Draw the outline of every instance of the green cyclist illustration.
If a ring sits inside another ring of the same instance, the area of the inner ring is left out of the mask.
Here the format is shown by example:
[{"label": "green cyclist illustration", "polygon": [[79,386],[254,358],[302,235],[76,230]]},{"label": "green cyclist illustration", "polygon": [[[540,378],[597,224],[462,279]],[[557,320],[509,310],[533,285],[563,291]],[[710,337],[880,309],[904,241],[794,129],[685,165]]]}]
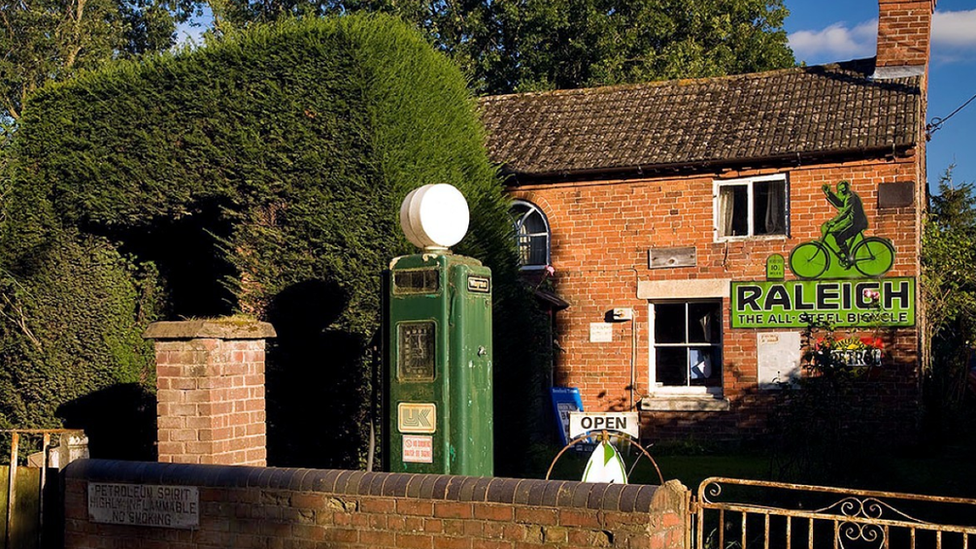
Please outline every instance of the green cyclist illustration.
[{"label": "green cyclist illustration", "polygon": [[850,267],[851,260],[849,242],[868,227],[868,221],[859,195],[851,190],[849,181],[843,180],[837,183],[837,195],[831,191],[829,184],[823,184],[822,189],[828,202],[838,210],[837,216],[829,220],[821,225],[822,240],[829,234],[833,237],[840,251],[839,257],[842,265],[846,268]]},{"label": "green cyclist illustration", "polygon": [[837,215],[821,225],[821,239],[814,241],[802,243],[794,248],[789,257],[790,268],[797,277],[805,279],[818,278],[827,273],[835,259],[844,271],[854,270],[867,277],[879,277],[892,268],[894,261],[894,249],[889,240],[872,236],[864,236],[868,221],[860,196],[851,189],[851,183],[845,179],[836,184],[836,193],[831,190],[829,184],[823,184],[822,189],[827,201],[837,209]]}]

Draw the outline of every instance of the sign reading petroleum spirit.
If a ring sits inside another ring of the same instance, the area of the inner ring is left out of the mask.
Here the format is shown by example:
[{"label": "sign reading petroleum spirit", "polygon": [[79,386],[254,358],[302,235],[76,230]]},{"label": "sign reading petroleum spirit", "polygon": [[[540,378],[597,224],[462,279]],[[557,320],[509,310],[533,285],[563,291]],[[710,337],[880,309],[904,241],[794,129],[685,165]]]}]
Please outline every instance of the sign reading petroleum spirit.
[{"label": "sign reading petroleum spirit", "polygon": [[837,327],[875,326],[906,327],[915,325],[915,278],[896,278],[853,280],[818,280],[731,282],[731,328],[766,328],[805,327],[813,323],[827,323]]}]

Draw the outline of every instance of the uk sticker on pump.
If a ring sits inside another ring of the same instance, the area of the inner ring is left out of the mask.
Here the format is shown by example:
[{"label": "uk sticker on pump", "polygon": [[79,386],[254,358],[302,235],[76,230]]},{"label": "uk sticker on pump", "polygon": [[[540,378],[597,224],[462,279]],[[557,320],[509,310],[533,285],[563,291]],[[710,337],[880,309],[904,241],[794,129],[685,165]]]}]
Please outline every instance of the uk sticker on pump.
[{"label": "uk sticker on pump", "polygon": [[435,433],[437,420],[436,411],[436,404],[432,403],[406,403],[400,402],[397,407],[398,423],[398,428],[401,433]]}]

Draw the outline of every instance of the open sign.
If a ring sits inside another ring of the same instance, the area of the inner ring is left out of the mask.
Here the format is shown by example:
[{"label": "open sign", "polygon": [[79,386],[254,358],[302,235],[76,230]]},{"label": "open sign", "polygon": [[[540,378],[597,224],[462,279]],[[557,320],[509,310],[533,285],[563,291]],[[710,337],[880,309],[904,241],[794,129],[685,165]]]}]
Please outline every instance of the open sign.
[{"label": "open sign", "polygon": [[574,438],[591,431],[610,431],[621,432],[629,435],[635,439],[639,439],[639,417],[637,412],[570,412],[570,437]]}]

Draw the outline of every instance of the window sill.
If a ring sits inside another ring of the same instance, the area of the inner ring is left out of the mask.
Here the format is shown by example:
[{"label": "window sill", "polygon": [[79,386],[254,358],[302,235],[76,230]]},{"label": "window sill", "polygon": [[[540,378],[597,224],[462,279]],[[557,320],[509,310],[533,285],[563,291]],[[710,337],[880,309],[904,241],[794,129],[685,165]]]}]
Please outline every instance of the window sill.
[{"label": "window sill", "polygon": [[755,241],[766,241],[787,240],[789,235],[783,234],[773,234],[771,235],[754,235],[732,236],[715,236],[714,243],[738,242]]},{"label": "window sill", "polygon": [[638,404],[641,411],[700,412],[714,412],[729,411],[731,401],[718,395],[658,395],[644,396]]}]

